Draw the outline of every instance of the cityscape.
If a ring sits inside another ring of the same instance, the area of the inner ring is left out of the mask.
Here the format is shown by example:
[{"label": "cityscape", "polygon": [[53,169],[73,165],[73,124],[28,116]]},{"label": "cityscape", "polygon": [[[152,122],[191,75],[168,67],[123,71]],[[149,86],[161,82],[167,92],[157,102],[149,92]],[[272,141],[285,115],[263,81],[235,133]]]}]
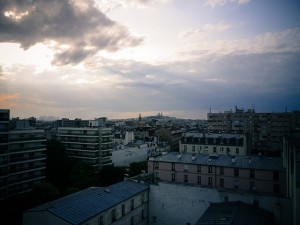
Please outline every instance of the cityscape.
[{"label": "cityscape", "polygon": [[188,0],[33,0],[13,1],[0,0],[0,225],[249,225],[300,225],[300,2],[296,0]]},{"label": "cityscape", "polygon": [[[1,188],[2,212],[7,212],[0,216],[4,225],[12,219],[7,215],[14,215],[15,224],[91,224],[221,224],[297,224],[298,219],[300,178],[300,111],[273,113],[258,113],[251,109],[244,109],[236,107],[236,109],[219,113],[208,112],[206,120],[183,119],[165,116],[160,112],[153,116],[142,117],[140,113],[136,118],[115,120],[110,120],[106,117],[101,117],[91,120],[75,119],[39,120],[34,117],[26,118],[10,118],[10,109],[0,109],[1,145]],[[20,212],[14,208],[16,203],[20,204]]]}]

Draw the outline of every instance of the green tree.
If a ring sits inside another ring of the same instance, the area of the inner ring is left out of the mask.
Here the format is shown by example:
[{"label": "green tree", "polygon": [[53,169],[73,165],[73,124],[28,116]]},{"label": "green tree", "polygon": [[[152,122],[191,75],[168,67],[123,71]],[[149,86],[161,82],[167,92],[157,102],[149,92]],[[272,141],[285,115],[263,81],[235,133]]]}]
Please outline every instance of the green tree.
[{"label": "green tree", "polygon": [[108,186],[118,182],[123,181],[126,171],[125,169],[121,167],[117,167],[110,165],[108,166],[103,166],[99,174],[100,182],[101,186]]},{"label": "green tree", "polygon": [[43,182],[35,185],[32,190],[32,196],[34,196],[36,202],[38,203],[42,203],[50,201],[55,199],[59,197],[60,196],[60,192],[55,186],[50,183],[44,182]]},{"label": "green tree", "polygon": [[159,128],[156,132],[156,136],[159,137],[159,140],[165,142],[169,143],[167,144],[172,144],[172,136],[170,130],[166,128]]},{"label": "green tree", "polygon": [[134,162],[130,164],[130,169],[129,176],[135,176],[140,174],[142,170],[147,171],[147,161],[144,161],[140,162]]}]

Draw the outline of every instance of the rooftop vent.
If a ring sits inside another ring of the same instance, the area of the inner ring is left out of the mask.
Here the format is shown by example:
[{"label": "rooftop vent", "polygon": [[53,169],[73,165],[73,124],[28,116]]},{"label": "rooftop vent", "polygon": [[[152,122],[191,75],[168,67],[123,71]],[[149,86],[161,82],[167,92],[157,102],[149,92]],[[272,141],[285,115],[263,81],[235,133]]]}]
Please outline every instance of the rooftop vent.
[{"label": "rooftop vent", "polygon": [[104,188],[104,192],[109,193],[111,192],[110,189],[106,188],[105,190]]},{"label": "rooftop vent", "polygon": [[235,162],[235,158],[232,158],[232,161],[231,161],[233,165]]},{"label": "rooftop vent", "polygon": [[196,156],[192,156],[192,160],[195,160]]},{"label": "rooftop vent", "polygon": [[248,163],[251,164],[251,159],[250,160],[249,158]]},{"label": "rooftop vent", "polygon": [[179,160],[181,158],[181,154],[178,154],[177,157]]}]

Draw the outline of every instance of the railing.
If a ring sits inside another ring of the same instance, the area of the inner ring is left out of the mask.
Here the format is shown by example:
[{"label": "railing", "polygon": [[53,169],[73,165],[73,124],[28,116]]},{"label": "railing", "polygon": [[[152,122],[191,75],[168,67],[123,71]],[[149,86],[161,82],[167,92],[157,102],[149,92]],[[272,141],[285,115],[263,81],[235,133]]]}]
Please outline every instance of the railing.
[{"label": "railing", "polygon": [[27,167],[12,169],[10,169],[10,174],[12,174],[20,172],[29,172],[34,170],[45,169],[46,169],[46,165],[44,164],[40,164],[42,165],[39,165]]},{"label": "railing", "polygon": [[42,160],[46,159],[46,156],[45,155],[41,155],[39,156],[23,157],[10,159],[9,164],[14,163],[22,163],[27,161],[31,161]]}]

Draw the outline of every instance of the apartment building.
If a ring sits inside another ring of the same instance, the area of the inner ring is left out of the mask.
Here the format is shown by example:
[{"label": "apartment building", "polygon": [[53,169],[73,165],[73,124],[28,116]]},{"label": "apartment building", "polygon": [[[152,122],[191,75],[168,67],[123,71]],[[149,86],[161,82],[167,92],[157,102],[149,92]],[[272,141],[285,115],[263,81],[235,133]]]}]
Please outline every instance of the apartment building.
[{"label": "apartment building", "polygon": [[247,155],[247,149],[246,136],[243,134],[226,134],[220,133],[222,134],[202,133],[185,133],[181,139],[180,144],[180,152],[189,153],[215,154],[241,155]]},{"label": "apartment building", "polygon": [[0,199],[4,199],[6,195],[8,171],[8,145],[9,127],[10,111],[7,109],[0,109]]},{"label": "apartment building", "polygon": [[79,224],[116,225],[126,224],[133,225],[148,225],[149,201],[149,187],[146,185],[131,181],[124,181],[104,188],[100,187],[92,187],[62,198],[28,210],[23,213],[23,225],[38,225],[42,224],[55,225],[75,225]]},{"label": "apartment building", "polygon": [[60,141],[65,145],[67,154],[70,157],[75,158],[87,163],[92,167],[95,172],[98,172],[101,168],[103,166],[112,164],[111,155],[112,157],[112,151],[113,139],[112,128],[100,127],[71,128],[66,128],[60,127],[58,129],[57,136]]},{"label": "apartment building", "polygon": [[257,113],[252,109],[247,110],[235,108],[237,109],[233,112],[234,111],[226,111],[219,113],[208,113],[207,116],[208,122],[208,126],[209,130],[230,133],[245,133],[248,139],[250,151],[255,154],[259,152],[269,155],[274,155],[278,156],[282,150],[282,140],[283,136],[289,136],[291,131],[291,113],[284,112],[282,113]]},{"label": "apartment building", "polygon": [[233,157],[228,155],[208,155],[170,152],[159,156],[149,158],[148,165],[148,172],[153,173],[156,179],[162,181],[178,183],[183,183],[215,188],[226,189],[267,194],[284,196],[286,194],[285,181],[285,170],[280,158],[274,158],[258,156],[237,156]]},{"label": "apartment building", "polygon": [[30,191],[35,184],[45,179],[46,163],[46,149],[45,145],[46,139],[45,140],[44,130],[28,129],[22,129],[18,130],[14,130],[9,132],[9,156],[8,169],[9,173],[7,179],[7,192],[8,196],[24,192]]},{"label": "apartment building", "polygon": [[34,185],[44,179],[45,179],[46,159],[46,152],[44,131],[30,128],[17,129],[10,131],[9,126],[10,110],[2,109],[0,111],[0,199],[3,199],[9,196],[25,192],[30,191]]}]

